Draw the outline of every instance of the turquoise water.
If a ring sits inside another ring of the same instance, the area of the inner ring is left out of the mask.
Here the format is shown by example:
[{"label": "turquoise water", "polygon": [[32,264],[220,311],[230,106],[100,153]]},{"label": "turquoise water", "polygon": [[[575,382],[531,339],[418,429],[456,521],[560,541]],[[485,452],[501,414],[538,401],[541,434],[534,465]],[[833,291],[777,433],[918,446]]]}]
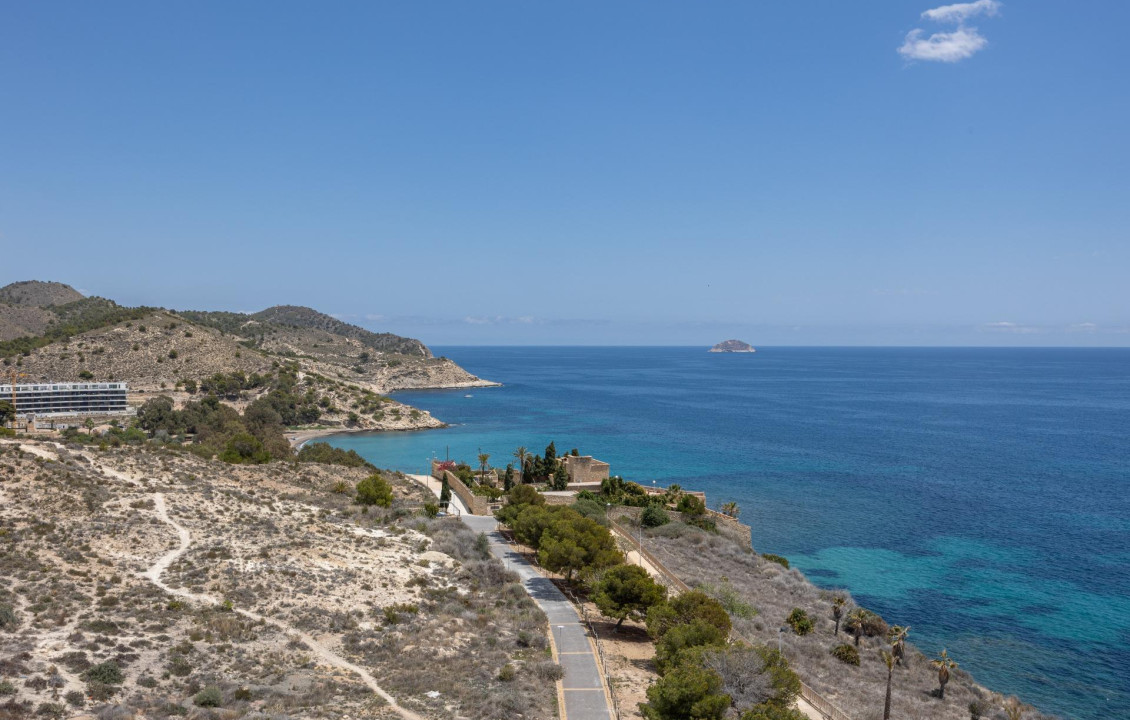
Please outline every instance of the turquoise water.
[{"label": "turquoise water", "polygon": [[612,463],[612,471],[642,483],[705,489],[711,506],[737,500],[759,550],[786,555],[820,585],[849,587],[858,600],[894,622],[913,625],[913,640],[927,653],[946,647],[962,666],[995,690],[1018,694],[1047,712],[1088,720],[1130,717],[1130,390],[1130,350],[765,348],[754,355],[711,355],[698,348],[506,348],[438,348],[478,376],[506,383],[502,388],[401,393],[396,396],[454,425],[446,430],[335,437],[333,444],[356,450],[380,466],[421,473],[432,454],[473,461],[480,448],[502,467],[519,444],[540,453],[552,438],[562,453],[574,447]]}]

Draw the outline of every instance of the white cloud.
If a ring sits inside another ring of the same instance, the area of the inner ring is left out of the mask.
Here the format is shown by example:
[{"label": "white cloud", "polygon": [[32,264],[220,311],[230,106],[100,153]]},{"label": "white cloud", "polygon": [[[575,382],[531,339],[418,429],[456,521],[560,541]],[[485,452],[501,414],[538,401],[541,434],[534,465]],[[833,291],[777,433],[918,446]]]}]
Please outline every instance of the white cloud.
[{"label": "white cloud", "polygon": [[962,27],[953,32],[945,33],[935,33],[926,38],[922,37],[923,33],[922,29],[916,29],[907,34],[903,45],[898,49],[899,53],[908,59],[947,62],[956,62],[970,57],[987,45],[987,40],[974,28]]},{"label": "white cloud", "polygon": [[906,59],[954,63],[970,57],[987,46],[988,42],[975,27],[966,27],[964,23],[967,19],[979,15],[996,16],[1002,4],[996,0],[977,0],[972,2],[947,5],[924,11],[922,17],[934,22],[957,24],[957,29],[951,32],[937,32],[925,37],[925,31],[919,28],[910,31],[897,51]]},{"label": "white cloud", "polygon": [[947,22],[960,24],[970,17],[983,14],[987,16],[996,16],[1002,4],[996,0],[976,0],[975,2],[954,4],[943,6],[922,12],[922,17],[937,22]]}]

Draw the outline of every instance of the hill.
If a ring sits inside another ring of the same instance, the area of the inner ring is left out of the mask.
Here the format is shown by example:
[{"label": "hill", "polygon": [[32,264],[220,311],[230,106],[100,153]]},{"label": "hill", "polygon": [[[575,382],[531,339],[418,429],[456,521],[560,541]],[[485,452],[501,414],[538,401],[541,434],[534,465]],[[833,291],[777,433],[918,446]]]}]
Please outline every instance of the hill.
[{"label": "hill", "polygon": [[[146,444],[97,450],[40,441],[0,441],[0,564],[6,577],[0,592],[0,714],[5,718],[58,717],[237,718],[343,717],[489,720],[497,717],[554,718],[556,684],[543,678],[559,668],[547,659],[547,620],[517,581],[460,520],[427,517],[432,494],[396,473],[380,473],[391,490],[390,507],[354,505],[355,487],[373,470],[302,462],[238,467]],[[512,671],[505,683],[496,679],[503,667]]]},{"label": "hill", "polygon": [[[267,392],[269,381],[247,383],[250,376],[268,378],[283,369],[295,375],[321,409],[317,425],[361,429],[408,429],[437,427],[443,424],[426,413],[394,402],[382,394],[401,388],[466,387],[492,384],[471,375],[447,358],[436,358],[420,341],[385,333],[374,333],[308,308],[282,305],[253,315],[227,312],[173,311],[149,307],[127,308],[107,299],[92,297],[46,307],[0,304],[0,356],[4,366],[13,367],[33,381],[124,381],[130,384],[132,402],[140,405],[146,393],[167,393],[180,405],[192,398],[193,391],[235,387],[236,392],[225,395],[224,400],[239,409]],[[28,299],[36,294],[22,289],[27,283],[16,283],[0,290]],[[49,293],[38,292],[37,299],[48,298]]]},{"label": "hill", "polygon": [[37,281],[22,281],[10,284],[0,289],[0,303],[23,306],[46,307],[63,304],[83,299],[83,295],[70,286],[62,283]]}]

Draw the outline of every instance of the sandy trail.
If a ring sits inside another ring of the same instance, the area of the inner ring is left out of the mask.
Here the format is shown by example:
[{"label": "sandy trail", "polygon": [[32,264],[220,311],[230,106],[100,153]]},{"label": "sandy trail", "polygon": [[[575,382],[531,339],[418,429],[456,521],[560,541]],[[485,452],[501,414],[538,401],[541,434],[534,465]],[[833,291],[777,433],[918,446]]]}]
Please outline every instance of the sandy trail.
[{"label": "sandy trail", "polygon": [[[399,705],[393,697],[381,688],[373,676],[366,670],[336,654],[309,635],[278,620],[238,608],[233,611],[256,621],[262,621],[298,638],[327,664],[346,670],[356,675],[376,694],[386,701],[390,707],[406,720],[424,720],[421,716]],[[153,497],[157,517],[175,530],[179,540],[179,547],[165,554],[141,575],[168,593],[195,602],[213,605],[220,604],[217,599],[209,595],[193,593],[183,589],[170,587],[161,578],[163,573],[191,547],[191,536],[188,530],[171,519],[167,511],[164,495],[157,492]]]}]

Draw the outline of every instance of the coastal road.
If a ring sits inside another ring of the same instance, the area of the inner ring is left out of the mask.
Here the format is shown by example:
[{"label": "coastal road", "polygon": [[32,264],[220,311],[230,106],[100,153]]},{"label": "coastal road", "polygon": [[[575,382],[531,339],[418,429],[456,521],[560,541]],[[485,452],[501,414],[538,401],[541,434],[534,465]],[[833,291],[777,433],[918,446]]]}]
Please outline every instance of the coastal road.
[{"label": "coastal road", "polygon": [[[461,520],[474,531],[487,536],[492,554],[518,575],[526,591],[547,616],[558,663],[565,669],[565,676],[558,687],[563,703],[562,720],[609,720],[614,718],[594,646],[576,608],[550,580],[544,577],[523,557],[512,550],[508,542],[498,531],[497,523],[493,517],[471,515],[461,508]],[[439,491],[438,482],[421,475],[412,475],[413,479],[428,487],[438,496]],[[451,499],[458,505],[463,505],[454,494]]]}]

